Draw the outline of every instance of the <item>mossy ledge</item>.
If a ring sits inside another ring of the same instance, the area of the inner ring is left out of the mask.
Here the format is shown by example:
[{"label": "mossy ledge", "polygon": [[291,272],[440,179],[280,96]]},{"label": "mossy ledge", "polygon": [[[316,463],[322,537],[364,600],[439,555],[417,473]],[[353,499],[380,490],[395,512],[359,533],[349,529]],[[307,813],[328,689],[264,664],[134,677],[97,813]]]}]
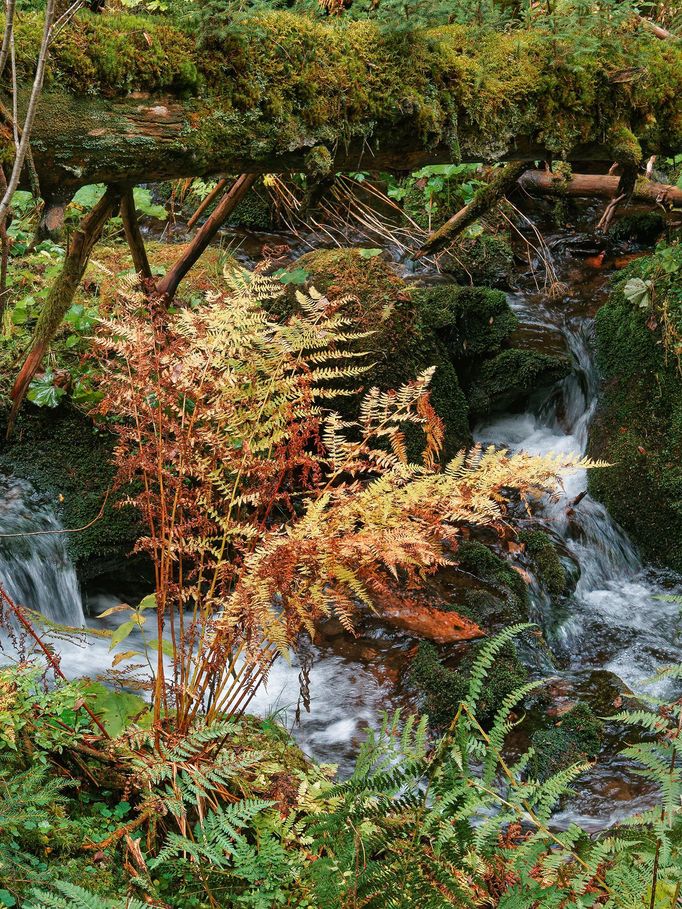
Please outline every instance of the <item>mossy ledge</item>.
[{"label": "mossy ledge", "polygon": [[[682,244],[660,247],[655,255],[635,261],[619,277],[606,304],[597,312],[596,329],[598,362],[604,383],[598,412],[590,430],[589,455],[611,461],[613,467],[589,472],[589,491],[605,504],[614,518],[630,535],[646,559],[682,572],[682,372],[675,352],[665,352],[664,333],[677,338],[682,335],[680,275],[682,271]],[[640,306],[626,295],[627,283],[634,280],[649,282],[650,293]]]},{"label": "mossy ledge", "polygon": [[[219,40],[202,45],[193,34],[162,15],[142,17],[119,13],[97,16],[81,11],[56,40],[34,134],[34,155],[43,186],[49,191],[93,182],[142,181],[223,172],[304,170],[314,148],[335,170],[354,169],[370,160],[373,168],[405,170],[435,160],[543,159],[552,156],[612,160],[609,128],[618,121],[645,154],[678,152],[682,144],[682,122],[678,100],[682,93],[682,46],[630,30],[593,37],[589,53],[579,43],[559,42],[540,29],[487,33],[454,25],[436,29],[388,31],[369,21],[323,22],[282,11],[254,15],[221,27]],[[20,77],[29,80],[41,25],[40,14],[23,11],[18,17],[16,37]],[[638,78],[624,82],[617,77],[620,70],[629,70],[633,58],[638,61]]]}]

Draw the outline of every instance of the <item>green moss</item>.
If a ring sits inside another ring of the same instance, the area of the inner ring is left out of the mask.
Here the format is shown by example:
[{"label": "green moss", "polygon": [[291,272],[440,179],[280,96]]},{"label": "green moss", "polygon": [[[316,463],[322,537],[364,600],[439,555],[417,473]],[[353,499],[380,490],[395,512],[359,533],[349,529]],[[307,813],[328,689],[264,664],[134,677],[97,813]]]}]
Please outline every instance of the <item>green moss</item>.
[{"label": "green moss", "polygon": [[553,595],[561,595],[565,591],[567,583],[567,575],[556,548],[550,537],[542,531],[522,531],[518,536],[518,541],[526,545],[526,552],[541,584]]},{"label": "green moss", "polygon": [[530,740],[535,752],[529,764],[529,774],[535,778],[543,781],[556,773],[576,763],[597,757],[604,740],[604,726],[585,702],[580,702],[563,716],[554,728],[535,731]]},{"label": "green moss", "polygon": [[628,215],[618,220],[609,231],[609,235],[614,241],[633,240],[639,243],[652,243],[664,232],[666,225],[666,219],[662,212],[652,211]]},{"label": "green moss", "polygon": [[321,145],[310,150],[305,157],[305,169],[306,173],[314,177],[322,177],[327,176],[332,173],[333,165],[333,158],[330,152],[326,147]]},{"label": "green moss", "polygon": [[[363,379],[365,389],[374,385],[384,389],[395,388],[411,380],[426,368],[437,366],[431,386],[432,402],[446,426],[445,457],[449,458],[470,441],[467,403],[460,385],[445,327],[448,317],[445,306],[440,318],[425,305],[425,298],[419,294],[411,294],[405,282],[394,273],[389,264],[379,257],[364,258],[360,250],[354,249],[317,250],[300,258],[295,265],[309,272],[309,282],[333,300],[351,295],[344,304],[344,312],[360,330],[374,332],[368,338],[358,342],[358,349],[366,350],[373,367]],[[420,432],[408,433],[410,457],[417,457],[421,443]]]},{"label": "green moss", "polygon": [[442,257],[443,263],[442,267],[457,281],[463,284],[471,284],[489,287],[508,287],[513,273],[514,258],[508,233],[485,231],[474,237],[460,236]]},{"label": "green moss", "polygon": [[[114,469],[111,463],[114,440],[108,432],[98,430],[89,419],[76,411],[62,407],[50,411],[26,405],[18,420],[13,434],[0,453],[0,470],[30,481],[38,490],[52,495],[55,511],[60,514],[64,528],[85,528],[67,535],[68,545],[72,556],[84,577],[94,576],[105,570],[124,571],[125,560],[140,533],[140,526],[132,509],[117,507],[117,494],[111,492]],[[99,513],[108,494],[101,519]]]},{"label": "green moss", "polygon": [[[236,207],[228,221],[229,225],[245,227],[254,230],[268,231],[273,227],[273,212],[271,202],[263,188],[262,181],[258,181]],[[211,209],[206,212],[209,214]]]},{"label": "green moss", "polygon": [[643,152],[640,143],[637,138],[629,127],[623,124],[618,124],[611,129],[609,133],[609,144],[615,161],[624,167],[633,168],[637,167],[641,163],[643,156]]},{"label": "green moss", "polygon": [[[135,92],[195,95],[203,100],[188,106],[182,136],[161,143],[167,159],[190,152],[196,174],[227,158],[226,149],[238,149],[239,159],[263,162],[275,156],[321,145],[331,149],[356,139],[358,146],[387,135],[399,148],[401,141],[428,149],[457,146],[466,160],[494,160],[504,156],[520,136],[564,157],[577,145],[601,144],[613,123],[609,143],[628,162],[652,151],[677,150],[682,144],[682,121],[677,100],[682,93],[681,50],[677,42],[661,42],[639,30],[607,30],[591,33],[589,51],[581,40],[548,39],[542,28],[491,32],[454,25],[425,30],[385,29],[373,21],[321,21],[281,10],[214,22],[219,39],[201,48],[189,21],[184,28],[163,15],[135,16],[115,11],[100,17],[81,10],[53,42],[47,78],[50,88],[64,88],[81,96],[97,112],[97,95],[126,97]],[[16,35],[20,78],[30,82],[41,30],[41,13],[24,11],[17,16]],[[623,85],[609,76],[630,67],[634,58],[645,76]],[[156,144],[154,138],[123,130],[129,138],[125,154]],[[50,122],[44,113],[36,137],[49,144],[49,130],[64,130],[63,121]],[[111,141],[98,142],[96,132],[88,127],[85,140],[102,147],[105,163],[113,164]]]},{"label": "green moss", "polygon": [[[423,641],[419,646],[410,668],[409,677],[410,683],[419,693],[424,710],[428,715],[433,726],[440,728],[446,727],[455,715],[462,700],[467,696],[472,665],[482,645],[473,645],[467,652],[457,669],[450,669],[441,662],[438,651],[434,645]],[[477,716],[484,725],[490,725],[497,711],[506,697],[525,683],[529,677],[527,671],[521,664],[512,645],[508,645],[497,657],[487,676],[478,704]]]},{"label": "green moss", "polygon": [[518,325],[518,321],[502,292],[484,287],[459,286],[449,284],[417,289],[412,295],[419,308],[423,323],[435,332],[446,346],[451,357],[459,363],[475,360],[498,353],[509,336]]},{"label": "green moss", "polygon": [[469,590],[465,596],[465,604],[469,609],[462,609],[458,603],[455,608],[469,615],[477,621],[481,621],[481,609],[485,609],[488,619],[492,613],[496,613],[497,621],[507,624],[527,620],[529,601],[527,587],[521,575],[504,559],[494,553],[489,547],[478,541],[464,541],[457,550],[458,567],[483,583],[483,588]]},{"label": "green moss", "polygon": [[[589,455],[610,461],[614,466],[589,473],[590,492],[605,504],[616,521],[626,529],[645,557],[655,563],[682,571],[682,379],[674,352],[666,356],[663,348],[661,310],[657,307],[665,305],[669,327],[682,320],[682,292],[679,277],[682,266],[682,247],[678,245],[660,251],[651,258],[637,260],[621,275],[606,304],[596,314],[597,353],[604,384],[598,412],[590,430]],[[627,281],[635,277],[651,281],[654,288],[654,308],[638,306],[625,297],[623,289]]]},{"label": "green moss", "polygon": [[567,359],[533,351],[513,348],[503,351],[483,365],[468,391],[471,415],[478,419],[486,417],[493,411],[508,411],[522,406],[534,392],[548,388],[569,373],[570,365]]}]

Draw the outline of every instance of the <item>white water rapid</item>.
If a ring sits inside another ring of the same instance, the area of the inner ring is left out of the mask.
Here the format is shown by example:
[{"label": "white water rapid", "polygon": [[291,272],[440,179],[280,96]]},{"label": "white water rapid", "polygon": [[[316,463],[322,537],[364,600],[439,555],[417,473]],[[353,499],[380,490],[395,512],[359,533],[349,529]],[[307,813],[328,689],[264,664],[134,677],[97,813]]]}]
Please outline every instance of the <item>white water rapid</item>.
[{"label": "white water rapid", "polygon": [[40,612],[53,622],[82,627],[85,623],[78,580],[75,569],[69,557],[63,529],[45,498],[37,494],[27,482],[0,476],[0,582],[8,595],[14,602]]},{"label": "white water rapid", "polygon": [[[682,652],[680,644],[680,605],[662,598],[671,592],[671,577],[643,567],[637,553],[624,531],[613,521],[604,506],[585,494],[573,509],[569,505],[587,490],[587,471],[577,471],[567,479],[561,498],[545,505],[542,515],[549,531],[567,548],[581,574],[565,614],[557,615],[548,603],[537,602],[540,620],[553,650],[573,670],[606,669],[620,677],[633,691],[641,690],[641,682],[664,665],[678,661]],[[475,430],[478,441],[538,454],[561,453],[586,453],[588,428],[597,403],[598,377],[594,363],[591,321],[569,314],[560,306],[549,309],[530,303],[522,294],[509,298],[521,322],[562,332],[572,358],[574,369],[547,398],[525,413],[503,416]]]}]

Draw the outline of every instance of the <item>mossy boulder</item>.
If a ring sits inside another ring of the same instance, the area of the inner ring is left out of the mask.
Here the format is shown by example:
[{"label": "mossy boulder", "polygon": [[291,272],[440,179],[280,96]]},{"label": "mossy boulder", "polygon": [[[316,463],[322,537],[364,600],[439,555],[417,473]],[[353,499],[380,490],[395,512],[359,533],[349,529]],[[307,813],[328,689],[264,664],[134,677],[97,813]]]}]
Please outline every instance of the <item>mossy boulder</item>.
[{"label": "mossy boulder", "polygon": [[[589,473],[589,491],[605,504],[613,517],[631,536],[645,558],[658,564],[682,571],[682,375],[674,346],[682,328],[682,247],[678,244],[659,250],[654,256],[636,261],[620,276],[607,301],[596,316],[597,358],[603,381],[599,409],[590,429],[589,455],[609,461],[614,466]],[[641,287],[650,291],[642,298],[632,296]]]},{"label": "mossy boulder", "polygon": [[[446,427],[445,456],[449,457],[471,442],[467,403],[461,388],[446,334],[441,334],[419,295],[410,293],[408,286],[382,258],[358,249],[331,249],[307,253],[297,261],[296,266],[308,272],[308,282],[334,301],[346,297],[343,310],[358,330],[373,332],[369,337],[359,342],[360,348],[367,351],[372,368],[363,379],[365,389],[375,385],[383,389],[395,388],[414,378],[425,369],[435,365],[436,370],[431,386],[432,400]],[[411,446],[413,456],[417,441],[416,437]]]},{"label": "mossy boulder", "polygon": [[[482,645],[472,645],[455,668],[450,668],[442,662],[437,648],[432,643],[422,642],[417,649],[409,670],[409,684],[418,692],[423,710],[427,713],[433,726],[437,728],[444,728],[450,723],[468,692],[472,666]],[[528,681],[528,672],[518,659],[514,647],[510,643],[497,657],[486,678],[478,704],[477,717],[485,725],[491,724],[497,711],[505,698]]]},{"label": "mossy boulder", "polygon": [[537,530],[525,530],[518,535],[518,540],[525,545],[527,555],[541,585],[552,595],[558,596],[564,593],[568,582],[567,573],[559,555],[557,548],[549,536],[545,532]]},{"label": "mossy boulder", "polygon": [[530,600],[527,586],[523,578],[510,562],[493,551],[489,545],[477,540],[468,540],[461,543],[456,553],[457,569],[445,569],[441,572],[442,582],[439,588],[440,601],[450,602],[450,608],[459,614],[474,621],[491,633],[501,630],[508,625],[528,620]]},{"label": "mossy boulder", "polygon": [[463,366],[498,353],[518,324],[518,320],[510,307],[503,292],[485,287],[475,287],[447,284],[415,289],[411,296],[418,306],[423,323],[437,334],[446,347],[451,358]]},{"label": "mossy boulder", "polygon": [[[54,410],[40,409],[28,403],[18,418],[12,437],[4,444],[0,453],[0,471],[29,481],[41,492],[48,494],[65,529],[83,528],[66,536],[68,548],[81,576],[86,580],[108,572],[120,577],[129,569],[127,558],[141,532],[141,526],[133,509],[120,506],[117,494],[111,490],[114,476],[112,461],[114,438],[106,429],[98,429],[91,420],[72,408],[61,406]],[[4,436],[4,424],[0,429]]]},{"label": "mossy boulder", "polygon": [[480,234],[473,236],[460,236],[442,257],[441,266],[456,281],[463,284],[483,285],[490,287],[506,288],[510,285],[513,273],[514,257],[509,234],[505,232],[484,230]]},{"label": "mossy boulder", "polygon": [[471,416],[475,419],[484,419],[493,413],[522,409],[532,395],[543,395],[559,380],[565,377],[570,371],[569,359],[524,349],[511,348],[502,351],[482,365],[467,391]]},{"label": "mossy boulder", "polygon": [[[359,343],[373,366],[364,379],[364,387],[396,388],[429,367],[437,367],[431,386],[433,402],[446,427],[445,459],[471,443],[470,422],[494,411],[522,405],[533,392],[544,393],[549,386],[568,372],[569,362],[564,358],[509,347],[510,337],[519,324],[503,292],[489,288],[443,284],[425,287],[412,287],[396,274],[392,266],[372,250],[354,249],[326,249],[305,254],[294,264],[314,287],[334,301],[343,299],[343,311],[358,329],[373,333]],[[285,317],[295,305],[293,293],[284,304],[276,302],[272,311]],[[415,454],[416,436],[409,452]]]},{"label": "mossy boulder", "polygon": [[530,738],[534,753],[529,763],[529,774],[536,779],[545,780],[554,774],[576,763],[596,758],[604,742],[604,724],[593,712],[586,702],[578,702],[573,708],[562,716],[554,727],[538,730]]},{"label": "mossy boulder", "polygon": [[664,214],[658,211],[651,211],[647,212],[640,212],[625,216],[616,221],[609,231],[609,237],[616,241],[630,241],[653,244],[663,233],[666,227],[666,220]]}]

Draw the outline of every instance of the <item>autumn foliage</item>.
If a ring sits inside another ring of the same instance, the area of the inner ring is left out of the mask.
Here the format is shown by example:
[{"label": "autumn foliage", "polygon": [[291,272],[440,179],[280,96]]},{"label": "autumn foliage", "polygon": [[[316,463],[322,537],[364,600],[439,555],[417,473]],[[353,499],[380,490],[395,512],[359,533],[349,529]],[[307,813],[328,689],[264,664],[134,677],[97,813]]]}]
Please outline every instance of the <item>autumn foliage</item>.
[{"label": "autumn foliage", "polygon": [[[558,472],[577,466],[575,461],[475,449],[441,468],[438,459],[444,427],[429,402],[430,369],[397,391],[368,390],[358,405],[356,420],[344,419],[332,408],[336,398],[357,395],[366,367],[353,345],[361,336],[318,292],[298,293],[298,312],[285,323],[273,322],[260,303],[284,292],[278,281],[239,271],[226,274],[227,290],[172,314],[148,301],[134,289],[122,294],[117,317],[102,323],[97,345],[103,369],[101,414],[115,419],[118,479],[142,514],[148,531],[137,546],[150,555],[156,571],[155,719],[172,710],[182,731],[203,711],[210,719],[243,710],[275,656],[288,653],[304,630],[313,637],[318,620],[334,614],[350,632],[359,607],[382,612],[382,604],[411,604],[426,576],[455,561],[462,527],[474,525],[502,526],[509,498],[526,503],[555,490]],[[408,462],[406,427],[419,427],[424,441],[421,463]]]}]

